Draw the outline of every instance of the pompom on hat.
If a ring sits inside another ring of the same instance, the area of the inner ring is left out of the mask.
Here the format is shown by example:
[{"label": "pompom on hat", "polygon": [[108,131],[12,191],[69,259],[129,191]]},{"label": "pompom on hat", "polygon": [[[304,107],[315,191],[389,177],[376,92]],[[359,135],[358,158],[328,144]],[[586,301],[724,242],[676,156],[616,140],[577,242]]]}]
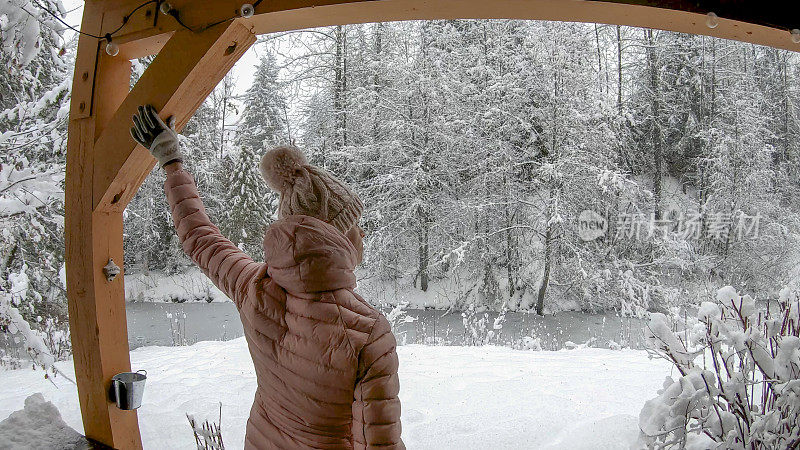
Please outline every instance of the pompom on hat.
[{"label": "pompom on hat", "polygon": [[363,211],[363,204],[355,193],[344,183],[323,169],[310,165],[300,149],[293,146],[279,146],[268,151],[262,158],[259,165],[261,175],[271,189],[280,195],[278,214],[280,218],[292,215],[308,215],[319,219],[334,226],[343,233],[347,233],[358,221]]}]

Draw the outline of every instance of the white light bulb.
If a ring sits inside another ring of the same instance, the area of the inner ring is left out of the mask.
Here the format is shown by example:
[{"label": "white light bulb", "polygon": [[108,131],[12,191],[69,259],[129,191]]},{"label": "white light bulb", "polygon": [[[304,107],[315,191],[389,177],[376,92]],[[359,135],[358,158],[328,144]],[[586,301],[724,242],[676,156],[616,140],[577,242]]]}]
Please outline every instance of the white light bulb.
[{"label": "white light bulb", "polygon": [[718,20],[718,16],[713,12],[709,12],[707,15],[707,19],[706,24],[709,28],[713,29],[717,27],[719,23]]},{"label": "white light bulb", "polygon": [[249,18],[253,16],[254,14],[254,8],[252,4],[247,3],[242,5],[240,9],[240,13],[241,17],[245,18]]},{"label": "white light bulb", "polygon": [[796,43],[800,44],[800,29],[792,29],[791,32],[791,38],[794,43]]},{"label": "white light bulb", "polygon": [[115,56],[119,53],[119,49],[118,45],[111,41],[109,41],[106,46],[105,49],[107,54],[111,56]]},{"label": "white light bulb", "polygon": [[161,4],[159,8],[161,13],[167,15],[168,15],[172,8],[170,4],[166,2],[165,2]]}]

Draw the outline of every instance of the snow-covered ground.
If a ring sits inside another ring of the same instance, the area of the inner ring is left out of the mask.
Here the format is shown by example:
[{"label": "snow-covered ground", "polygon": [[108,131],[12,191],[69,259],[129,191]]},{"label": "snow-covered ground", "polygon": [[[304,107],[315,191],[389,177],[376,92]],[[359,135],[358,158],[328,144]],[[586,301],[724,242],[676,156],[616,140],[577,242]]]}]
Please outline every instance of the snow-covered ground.
[{"label": "snow-covered ground", "polygon": [[[399,347],[403,433],[403,438],[409,449],[531,449],[535,448],[588,449],[627,449],[638,436],[638,414],[646,400],[654,397],[671,369],[665,361],[649,359],[644,351],[587,348],[552,352],[519,351],[504,347],[455,347],[409,345]],[[245,424],[255,389],[255,377],[244,338],[224,342],[201,342],[189,347],[144,347],[131,352],[133,369],[147,369],[148,378],[139,420],[145,448],[194,449],[193,437],[185,414],[190,413],[200,420],[217,418],[219,401],[223,401],[222,424],[224,441],[229,449],[242,448]],[[39,391],[59,409],[66,423],[77,430],[82,430],[75,386],[62,378],[55,379],[56,386],[44,379],[42,372],[28,369],[0,372],[0,421],[23,407],[25,398]],[[69,377],[73,374],[72,361],[56,364]]]}]

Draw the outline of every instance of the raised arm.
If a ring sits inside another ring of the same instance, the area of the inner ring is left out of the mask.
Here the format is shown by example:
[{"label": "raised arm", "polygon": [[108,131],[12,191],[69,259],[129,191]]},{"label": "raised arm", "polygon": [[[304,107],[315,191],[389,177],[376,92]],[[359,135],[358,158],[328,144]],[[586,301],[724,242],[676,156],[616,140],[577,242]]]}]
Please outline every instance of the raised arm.
[{"label": "raised arm", "polygon": [[352,431],[355,449],[389,449],[396,450],[405,449],[401,436],[401,406],[399,398],[398,359],[396,352],[396,341],[387,319],[381,314],[373,327],[366,345],[363,348],[359,357],[359,372],[354,394]]},{"label": "raised arm", "polygon": [[192,176],[183,167],[176,133],[160,119],[153,108],[149,106],[139,108],[139,114],[133,118],[135,126],[130,131],[136,141],[150,150],[168,174],[164,188],[171,210],[173,221],[184,251],[218,287],[240,307],[246,296],[246,291],[249,281],[264,269],[264,264],[255,262],[224,236],[208,217]]},{"label": "raised arm", "polygon": [[183,169],[180,162],[173,162],[167,166],[167,178],[164,188],[171,210],[173,221],[184,251],[218,287],[240,307],[245,296],[248,282],[263,268],[264,264],[255,262],[224,236],[208,217],[198,193],[193,177]]}]

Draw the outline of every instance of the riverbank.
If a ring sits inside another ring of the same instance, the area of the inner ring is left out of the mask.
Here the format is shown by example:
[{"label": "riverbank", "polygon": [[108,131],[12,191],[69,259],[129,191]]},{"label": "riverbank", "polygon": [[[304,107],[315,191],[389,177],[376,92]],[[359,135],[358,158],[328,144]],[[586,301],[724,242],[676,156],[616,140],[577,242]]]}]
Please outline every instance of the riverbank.
[{"label": "riverbank", "polygon": [[[125,274],[126,302],[182,303],[231,302],[197,267],[192,267],[181,273],[166,275],[159,272],[135,273]],[[443,310],[464,308],[465,300],[458,295],[464,288],[458,281],[446,279],[430,281],[427,291],[422,291],[414,286],[414,279],[402,279],[391,281],[383,281],[368,277],[357,270],[358,284],[356,291],[369,300],[372,304],[390,307],[401,305],[414,309],[434,309]],[[508,302],[508,309],[522,311],[532,310],[535,299],[528,294]],[[578,305],[560,302],[557,311],[579,309]],[[550,305],[546,305],[545,311],[551,313]]]},{"label": "riverbank", "polygon": [[[456,345],[475,345],[485,343],[531,349],[556,350],[587,344],[592,347],[642,349],[644,321],[636,318],[622,318],[610,313],[594,314],[567,311],[542,317],[530,312],[505,312],[502,320],[498,320],[499,313],[488,311],[465,316],[461,313],[436,310],[404,309],[404,316],[393,321],[393,328],[399,344]],[[179,304],[152,302],[126,304],[130,347],[186,345],[201,341],[214,340],[225,341],[243,336],[243,331],[237,310],[232,302],[199,302]],[[391,309],[381,309],[388,317],[392,317]]]}]

